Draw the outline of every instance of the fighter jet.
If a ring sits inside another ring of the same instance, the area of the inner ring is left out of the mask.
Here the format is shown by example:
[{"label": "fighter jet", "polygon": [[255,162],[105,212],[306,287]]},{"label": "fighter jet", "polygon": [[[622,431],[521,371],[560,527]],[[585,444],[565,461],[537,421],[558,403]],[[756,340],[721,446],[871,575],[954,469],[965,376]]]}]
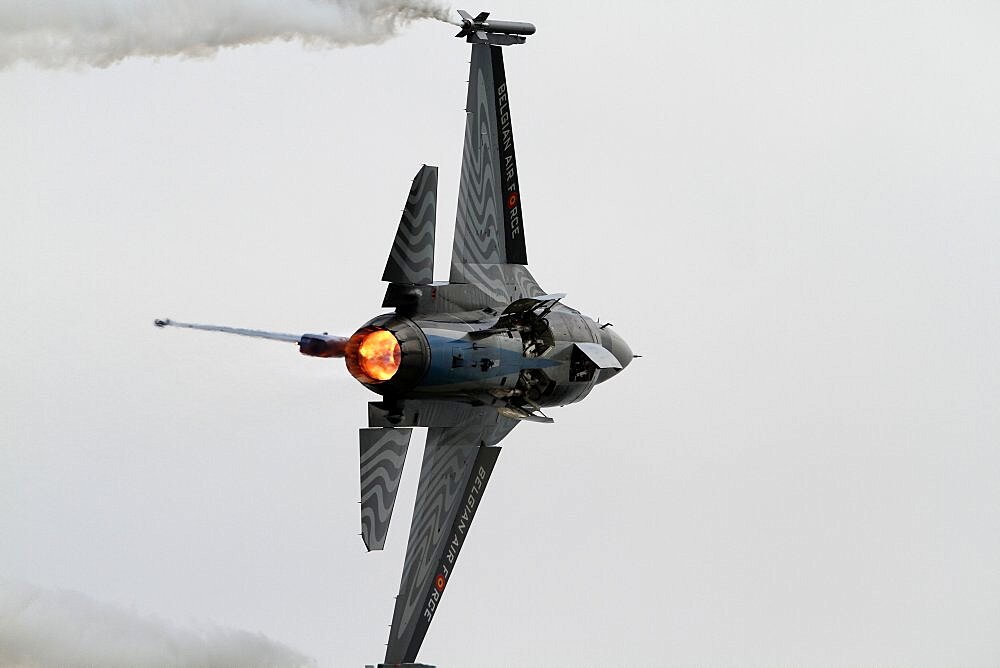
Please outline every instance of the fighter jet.
[{"label": "fighter jet", "polygon": [[601,324],[567,305],[562,293],[548,293],[538,285],[526,265],[525,218],[514,146],[510,103],[502,47],[521,43],[536,30],[530,23],[487,22],[488,12],[473,17],[462,11],[462,36],[472,45],[463,157],[449,281],[433,281],[438,168],[424,165],[414,177],[382,277],[388,284],[382,307],[393,310],[376,315],[348,337],[319,334],[287,334],[157,319],[155,325],[209,330],[296,343],[304,356],[344,358],[348,373],[381,398],[368,404],[368,426],[360,429],[361,534],[368,551],[383,549],[413,426],[428,428],[400,587],[393,614],[383,666],[414,666],[420,647],[444,594],[498,458],[501,442],[521,421],[553,422],[543,409],[583,401],[596,385],[614,377],[633,360],[633,352],[609,324]]}]

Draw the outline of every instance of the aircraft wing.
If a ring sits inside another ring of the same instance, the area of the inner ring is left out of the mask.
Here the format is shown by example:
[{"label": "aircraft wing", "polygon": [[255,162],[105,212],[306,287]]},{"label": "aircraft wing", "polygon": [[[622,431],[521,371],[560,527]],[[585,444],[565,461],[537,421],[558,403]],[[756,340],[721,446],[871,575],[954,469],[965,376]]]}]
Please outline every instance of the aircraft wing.
[{"label": "aircraft wing", "polygon": [[518,178],[507,86],[501,47],[475,43],[472,47],[467,103],[467,118],[450,277],[450,282],[474,284],[499,303],[506,304],[519,298],[544,294],[525,266],[527,262],[520,184]]},{"label": "aircraft wing", "polygon": [[386,666],[414,662],[455,566],[458,555],[464,543],[501,449],[495,446],[518,422],[501,416],[493,409],[482,409],[478,417],[453,427],[431,427],[428,431],[399,593],[395,605],[385,661]]}]

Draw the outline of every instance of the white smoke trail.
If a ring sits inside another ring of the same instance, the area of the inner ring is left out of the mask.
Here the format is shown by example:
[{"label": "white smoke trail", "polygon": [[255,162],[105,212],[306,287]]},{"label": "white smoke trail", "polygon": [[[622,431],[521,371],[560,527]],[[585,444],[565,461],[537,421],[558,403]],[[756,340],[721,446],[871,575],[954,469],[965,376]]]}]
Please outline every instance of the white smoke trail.
[{"label": "white smoke trail", "polygon": [[139,615],[94,601],[79,593],[64,591],[47,591],[30,585],[0,580],[0,666],[17,666],[23,668],[58,666],[69,668],[92,666],[111,668],[140,666],[215,667],[285,667],[314,666],[315,662],[295,651],[260,634],[212,626],[198,629],[178,627],[153,617]]},{"label": "white smoke trail", "polygon": [[429,18],[454,23],[451,11],[437,0],[1,0],[0,5],[0,69],[22,60],[46,67],[107,66],[132,56],[160,57],[178,55],[192,57],[210,56],[222,48],[276,41],[299,41],[310,46],[331,47],[379,43],[391,37],[403,26],[415,20]]}]

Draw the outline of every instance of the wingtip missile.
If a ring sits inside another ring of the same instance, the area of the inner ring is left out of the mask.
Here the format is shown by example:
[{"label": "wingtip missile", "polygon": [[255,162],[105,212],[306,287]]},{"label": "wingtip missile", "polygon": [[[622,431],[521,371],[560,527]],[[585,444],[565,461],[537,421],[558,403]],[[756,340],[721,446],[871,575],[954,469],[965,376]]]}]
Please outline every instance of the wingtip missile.
[{"label": "wingtip missile", "polygon": [[509,21],[488,21],[489,12],[482,12],[474,17],[464,10],[458,10],[461,20],[461,31],[455,36],[461,38],[466,37],[470,41],[503,44],[523,43],[525,36],[532,35],[536,32],[536,27],[532,23]]}]

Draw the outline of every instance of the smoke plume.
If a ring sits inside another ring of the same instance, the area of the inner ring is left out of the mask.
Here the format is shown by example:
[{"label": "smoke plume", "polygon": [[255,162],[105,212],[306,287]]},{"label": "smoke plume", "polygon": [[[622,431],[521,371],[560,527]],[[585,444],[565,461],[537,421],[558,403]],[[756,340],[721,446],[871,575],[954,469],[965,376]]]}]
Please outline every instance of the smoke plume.
[{"label": "smoke plume", "polygon": [[308,46],[333,47],[379,43],[393,36],[400,28],[413,21],[426,18],[455,22],[448,7],[435,0],[3,0],[0,4],[0,69],[22,60],[46,67],[107,66],[133,56],[157,57],[168,56],[206,57],[221,49],[277,41],[298,41]]},{"label": "smoke plume", "polygon": [[153,617],[140,615],[94,601],[81,594],[67,591],[47,591],[22,583],[0,580],[0,665],[27,668],[51,666],[73,667],[98,666],[109,668],[144,666],[210,667],[214,666],[271,667],[315,666],[312,660],[285,646],[259,634],[213,626],[202,628],[181,628]]}]

